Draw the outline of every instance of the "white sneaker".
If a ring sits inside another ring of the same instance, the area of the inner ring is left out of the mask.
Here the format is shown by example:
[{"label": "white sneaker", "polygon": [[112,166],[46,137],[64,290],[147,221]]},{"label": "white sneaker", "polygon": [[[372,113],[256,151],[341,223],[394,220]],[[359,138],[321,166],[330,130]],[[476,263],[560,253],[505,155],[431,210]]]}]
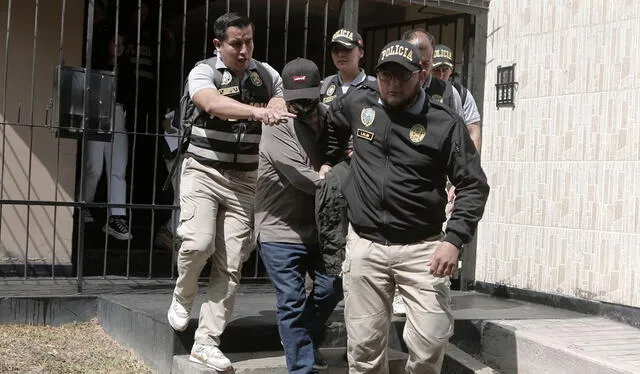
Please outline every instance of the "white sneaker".
[{"label": "white sneaker", "polygon": [[231,362],[219,349],[218,347],[211,345],[203,345],[198,343],[194,343],[189,360],[193,362],[199,363],[223,372],[232,368]]},{"label": "white sneaker", "polygon": [[393,314],[399,316],[405,316],[406,314],[406,307],[401,295],[399,293],[395,293],[392,305],[393,309]]},{"label": "white sneaker", "polygon": [[174,295],[171,304],[168,311],[167,317],[170,324],[173,329],[180,332],[185,330],[189,324],[190,318],[191,305],[186,305],[179,302]]}]

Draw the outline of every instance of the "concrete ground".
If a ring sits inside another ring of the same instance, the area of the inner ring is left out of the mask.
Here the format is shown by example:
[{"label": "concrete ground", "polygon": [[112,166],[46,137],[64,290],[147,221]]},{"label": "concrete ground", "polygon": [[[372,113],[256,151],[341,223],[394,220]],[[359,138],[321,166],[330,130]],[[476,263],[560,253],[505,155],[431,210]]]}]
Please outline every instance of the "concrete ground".
[{"label": "concrete ground", "polygon": [[[472,292],[452,292],[452,308],[457,323],[453,343],[504,373],[640,373],[640,329],[603,318],[515,300],[498,298]],[[0,323],[9,322],[13,319],[24,320],[21,310],[27,312],[28,306],[16,307],[16,302],[54,296],[74,296],[79,300],[85,297],[96,296],[101,300],[121,309],[135,311],[140,316],[150,319],[156,328],[167,329],[166,312],[171,300],[173,280],[137,280],[92,278],[85,280],[82,294],[78,294],[76,281],[72,279],[0,279]],[[274,331],[275,322],[275,298],[270,283],[240,285],[233,318],[228,328],[238,332],[261,329]],[[344,339],[342,309],[340,305],[333,316],[335,336]],[[178,334],[178,338],[185,346],[175,350],[175,354],[185,354],[191,342]],[[232,338],[227,338],[229,350],[239,352],[238,347]],[[196,314],[202,299],[200,296],[193,310]],[[263,335],[277,343],[277,330],[275,336]],[[13,303],[13,312],[9,313],[8,303]],[[191,326],[186,335],[193,332],[195,326]],[[170,327],[166,333],[172,334]],[[194,316],[193,325],[198,317]]]}]

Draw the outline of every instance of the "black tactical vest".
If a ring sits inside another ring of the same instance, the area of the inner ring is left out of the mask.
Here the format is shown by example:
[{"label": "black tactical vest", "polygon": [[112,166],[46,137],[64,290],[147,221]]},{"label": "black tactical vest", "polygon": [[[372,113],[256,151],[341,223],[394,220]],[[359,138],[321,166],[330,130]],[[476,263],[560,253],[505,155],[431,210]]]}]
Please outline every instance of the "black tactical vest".
[{"label": "black tactical vest", "polygon": [[453,88],[451,84],[445,81],[438,78],[432,76],[431,79],[430,84],[425,90],[431,99],[437,102],[447,105],[450,109],[455,110],[454,100],[452,94],[452,90]]},{"label": "black tactical vest", "polygon": [[[321,87],[320,94],[320,98],[321,102],[329,106],[335,98],[343,95],[341,82],[340,82],[338,74],[334,74],[325,78]],[[351,91],[360,85],[365,85],[377,91],[377,86],[375,77],[367,75],[364,80],[360,84],[356,85],[350,85],[347,91],[347,93]]]},{"label": "black tactical vest", "polygon": [[[221,169],[229,169],[241,171],[252,171],[257,169],[259,145],[262,130],[260,121],[242,120],[225,120],[212,116],[200,116],[192,128],[190,143],[186,154],[201,163]],[[256,61],[256,69],[251,69],[246,72],[247,78],[240,81],[231,70],[224,68],[217,69],[214,80],[219,93],[245,104],[262,107],[266,106],[272,95],[272,87],[273,81],[269,73],[261,63]]]}]

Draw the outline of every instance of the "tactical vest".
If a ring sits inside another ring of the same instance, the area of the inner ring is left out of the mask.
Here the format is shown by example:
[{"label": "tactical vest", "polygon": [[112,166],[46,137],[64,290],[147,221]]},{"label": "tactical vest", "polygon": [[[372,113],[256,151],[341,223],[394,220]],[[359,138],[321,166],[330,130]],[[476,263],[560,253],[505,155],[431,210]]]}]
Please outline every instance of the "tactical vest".
[{"label": "tactical vest", "polygon": [[453,87],[457,90],[461,98],[462,106],[464,107],[465,102],[466,102],[468,90],[459,83],[455,82],[451,84],[453,85]]},{"label": "tactical vest", "polygon": [[[342,89],[342,85],[339,79],[338,74],[334,74],[325,78],[321,87],[320,94],[320,98],[321,102],[329,106],[335,98],[343,95]],[[347,93],[351,91],[355,88],[361,85],[365,85],[377,91],[377,86],[375,77],[366,75],[364,81],[357,85],[350,85],[347,91]]]},{"label": "tactical vest", "polygon": [[[220,169],[230,169],[240,171],[252,171],[258,169],[258,160],[259,144],[262,131],[261,122],[246,119],[238,120],[224,120],[217,117],[204,115],[199,117],[195,122],[191,131],[190,142],[185,155],[195,158],[200,163]],[[241,82],[232,71],[226,68],[220,68],[214,71],[214,83],[220,94],[249,105],[265,107],[272,96],[272,78],[266,68],[259,62],[255,61],[257,69],[247,70],[248,77]]]},{"label": "tactical vest", "polygon": [[430,84],[425,90],[431,99],[435,101],[446,105],[453,110],[455,108],[454,101],[452,93],[453,86],[445,81],[438,78],[432,76],[431,79]]}]

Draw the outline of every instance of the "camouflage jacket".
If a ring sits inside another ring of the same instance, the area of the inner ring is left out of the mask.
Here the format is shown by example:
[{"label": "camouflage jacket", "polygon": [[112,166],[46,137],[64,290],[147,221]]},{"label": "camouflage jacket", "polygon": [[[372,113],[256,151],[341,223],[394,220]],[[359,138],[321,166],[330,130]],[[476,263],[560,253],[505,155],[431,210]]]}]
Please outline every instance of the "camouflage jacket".
[{"label": "camouflage jacket", "polygon": [[325,179],[316,192],[315,208],[316,220],[318,227],[318,242],[327,273],[331,275],[340,275],[342,262],[344,261],[345,255],[346,237],[348,228],[347,207],[347,203],[341,191],[341,187],[350,171],[349,164],[343,161],[334,166],[327,175]]}]

